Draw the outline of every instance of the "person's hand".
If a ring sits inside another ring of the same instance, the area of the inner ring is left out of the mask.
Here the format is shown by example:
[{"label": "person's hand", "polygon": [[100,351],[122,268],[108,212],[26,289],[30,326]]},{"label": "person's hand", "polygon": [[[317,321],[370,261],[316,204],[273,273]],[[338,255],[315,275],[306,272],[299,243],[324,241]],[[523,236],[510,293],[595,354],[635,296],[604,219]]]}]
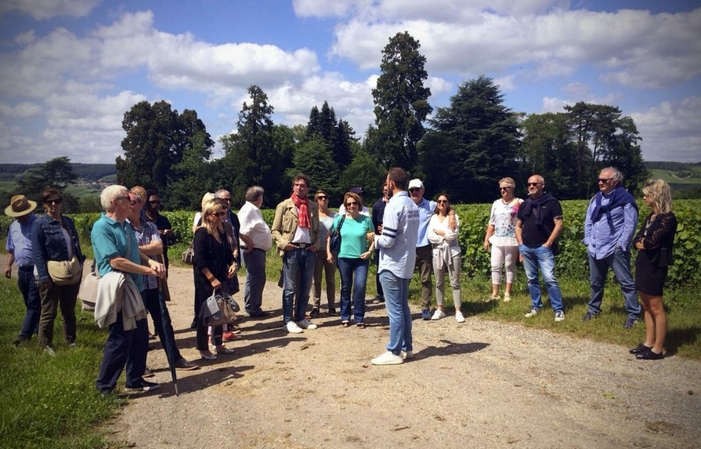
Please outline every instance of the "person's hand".
[{"label": "person's hand", "polygon": [[330,253],[328,253],[327,258],[327,262],[333,264],[334,262],[334,258],[332,254]]},{"label": "person's hand", "polygon": [[228,268],[227,277],[229,279],[233,278],[235,276],[238,269],[238,264],[237,262],[233,262]]},{"label": "person's hand", "polygon": [[360,257],[362,260],[366,260],[371,257],[372,253],[371,251],[368,251],[361,254]]},{"label": "person's hand", "polygon": [[289,243],[284,247],[284,251],[286,252],[291,251],[297,248],[293,245]]},{"label": "person's hand", "polygon": [[244,250],[244,254],[248,254],[252,252],[254,250],[253,246],[246,246]]},{"label": "person's hand", "polygon": [[149,260],[148,265],[149,263],[149,267],[153,270],[156,277],[161,278],[165,277],[165,269],[164,265],[160,263],[153,260]]},{"label": "person's hand", "polygon": [[5,277],[9,279],[11,278],[11,266],[7,266],[5,272]]},{"label": "person's hand", "polygon": [[210,282],[211,285],[214,290],[221,289],[221,283],[217,278],[213,277],[213,278]]},{"label": "person's hand", "polygon": [[486,252],[487,251],[489,250],[489,245],[490,247],[489,241],[485,241],[483,245],[483,246]]}]

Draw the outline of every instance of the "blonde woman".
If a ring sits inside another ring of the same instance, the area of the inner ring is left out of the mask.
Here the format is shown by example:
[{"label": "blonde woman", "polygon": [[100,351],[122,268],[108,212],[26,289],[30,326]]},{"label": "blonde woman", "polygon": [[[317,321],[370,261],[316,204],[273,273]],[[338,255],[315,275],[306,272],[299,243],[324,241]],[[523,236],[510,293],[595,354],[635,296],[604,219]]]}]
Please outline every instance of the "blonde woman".
[{"label": "blonde woman", "polygon": [[455,310],[455,318],[458,323],[462,323],[466,321],[461,311],[461,291],[460,287],[461,251],[458,240],[459,230],[459,217],[455,214],[455,228],[450,227],[449,213],[451,206],[448,196],[441,193],[437,198],[436,207],[434,213],[430,219],[427,230],[429,241],[432,245],[432,262],[436,283],[436,297],[437,307],[431,319],[438,320],[446,316],[443,305],[445,293],[445,278],[448,273]]},{"label": "blonde woman", "polygon": [[[202,209],[202,225],[196,230],[193,243],[194,251],[193,261],[195,289],[195,302],[197,321],[197,348],[200,352],[201,357],[206,360],[216,360],[216,355],[211,352],[208,346],[207,327],[199,315],[203,305],[215,290],[221,290],[228,279],[235,275],[236,269],[234,262],[234,257],[222,224],[226,212],[220,202],[212,200],[206,203]],[[212,342],[217,354],[228,354],[234,351],[223,346],[222,341],[223,326],[212,326]]]},{"label": "blonde woman", "polygon": [[663,303],[663,287],[667,276],[668,268],[672,263],[673,243],[677,226],[676,217],[672,211],[671,187],[664,180],[652,180],[647,182],[643,189],[644,201],[652,209],[633,241],[633,245],[639,251],[636,260],[635,284],[642,302],[646,330],[645,341],[630,351],[637,359],[646,360],[658,360],[664,358],[663,349],[667,331],[667,319]]},{"label": "blonde woman", "polygon": [[500,198],[493,203],[484,241],[484,249],[489,250],[491,246],[492,293],[489,300],[499,300],[499,290],[502,278],[502,266],[504,266],[506,281],[504,293],[504,303],[511,300],[510,292],[514,281],[516,264],[518,257],[518,244],[515,233],[517,212],[523,200],[514,196],[515,181],[508,176],[499,180]]}]

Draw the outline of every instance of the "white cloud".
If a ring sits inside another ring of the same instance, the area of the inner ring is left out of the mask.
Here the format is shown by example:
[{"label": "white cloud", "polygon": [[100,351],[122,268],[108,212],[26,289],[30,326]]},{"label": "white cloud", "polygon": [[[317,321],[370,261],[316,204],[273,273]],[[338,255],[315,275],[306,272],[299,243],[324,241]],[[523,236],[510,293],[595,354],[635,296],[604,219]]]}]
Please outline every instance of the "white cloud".
[{"label": "white cloud", "polygon": [[701,97],[692,96],[677,102],[666,101],[655,107],[629,114],[634,120],[643,140],[641,144],[643,155],[646,160],[670,160],[690,162],[701,162],[701,137],[699,133],[701,126]]},{"label": "white cloud", "polygon": [[11,105],[3,103],[0,103],[0,117],[14,119],[26,119],[39,117],[42,113],[43,109],[38,103],[26,102],[21,102],[15,105]]},{"label": "white cloud", "polygon": [[79,17],[87,16],[93,8],[99,4],[99,0],[4,0],[0,5],[0,16],[15,11],[27,14],[37,20],[49,19],[60,16]]}]

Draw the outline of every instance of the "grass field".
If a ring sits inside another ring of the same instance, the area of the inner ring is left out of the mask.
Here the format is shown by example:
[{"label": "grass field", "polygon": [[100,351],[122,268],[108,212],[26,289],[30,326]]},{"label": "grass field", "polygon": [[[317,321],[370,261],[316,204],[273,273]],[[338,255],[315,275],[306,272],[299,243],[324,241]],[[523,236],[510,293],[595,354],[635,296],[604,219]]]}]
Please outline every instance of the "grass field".
[{"label": "grass field", "polygon": [[690,166],[688,171],[696,174],[696,176],[686,176],[686,172],[679,172],[671,170],[654,169],[650,170],[652,178],[661,179],[673,185],[681,185],[691,187],[701,187],[701,167],[697,166]]}]

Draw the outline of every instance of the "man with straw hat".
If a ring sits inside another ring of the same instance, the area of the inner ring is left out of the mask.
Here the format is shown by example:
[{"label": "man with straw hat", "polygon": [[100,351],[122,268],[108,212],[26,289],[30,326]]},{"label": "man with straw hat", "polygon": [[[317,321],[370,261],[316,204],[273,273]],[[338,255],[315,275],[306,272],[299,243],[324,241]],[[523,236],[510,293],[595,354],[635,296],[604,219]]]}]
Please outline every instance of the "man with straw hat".
[{"label": "man with straw hat", "polygon": [[12,264],[16,263],[18,267],[18,287],[23,296],[26,309],[25,318],[17,339],[13,342],[16,347],[21,343],[30,340],[32,335],[37,331],[41,310],[41,303],[34,275],[34,262],[32,253],[31,234],[33,224],[37,217],[33,212],[37,205],[35,201],[28,200],[24,195],[15,195],[11,199],[10,205],[6,207],[5,212],[7,216],[15,218],[9,228],[5,247],[8,252],[7,262],[5,270],[5,277],[9,279],[12,275]]}]

